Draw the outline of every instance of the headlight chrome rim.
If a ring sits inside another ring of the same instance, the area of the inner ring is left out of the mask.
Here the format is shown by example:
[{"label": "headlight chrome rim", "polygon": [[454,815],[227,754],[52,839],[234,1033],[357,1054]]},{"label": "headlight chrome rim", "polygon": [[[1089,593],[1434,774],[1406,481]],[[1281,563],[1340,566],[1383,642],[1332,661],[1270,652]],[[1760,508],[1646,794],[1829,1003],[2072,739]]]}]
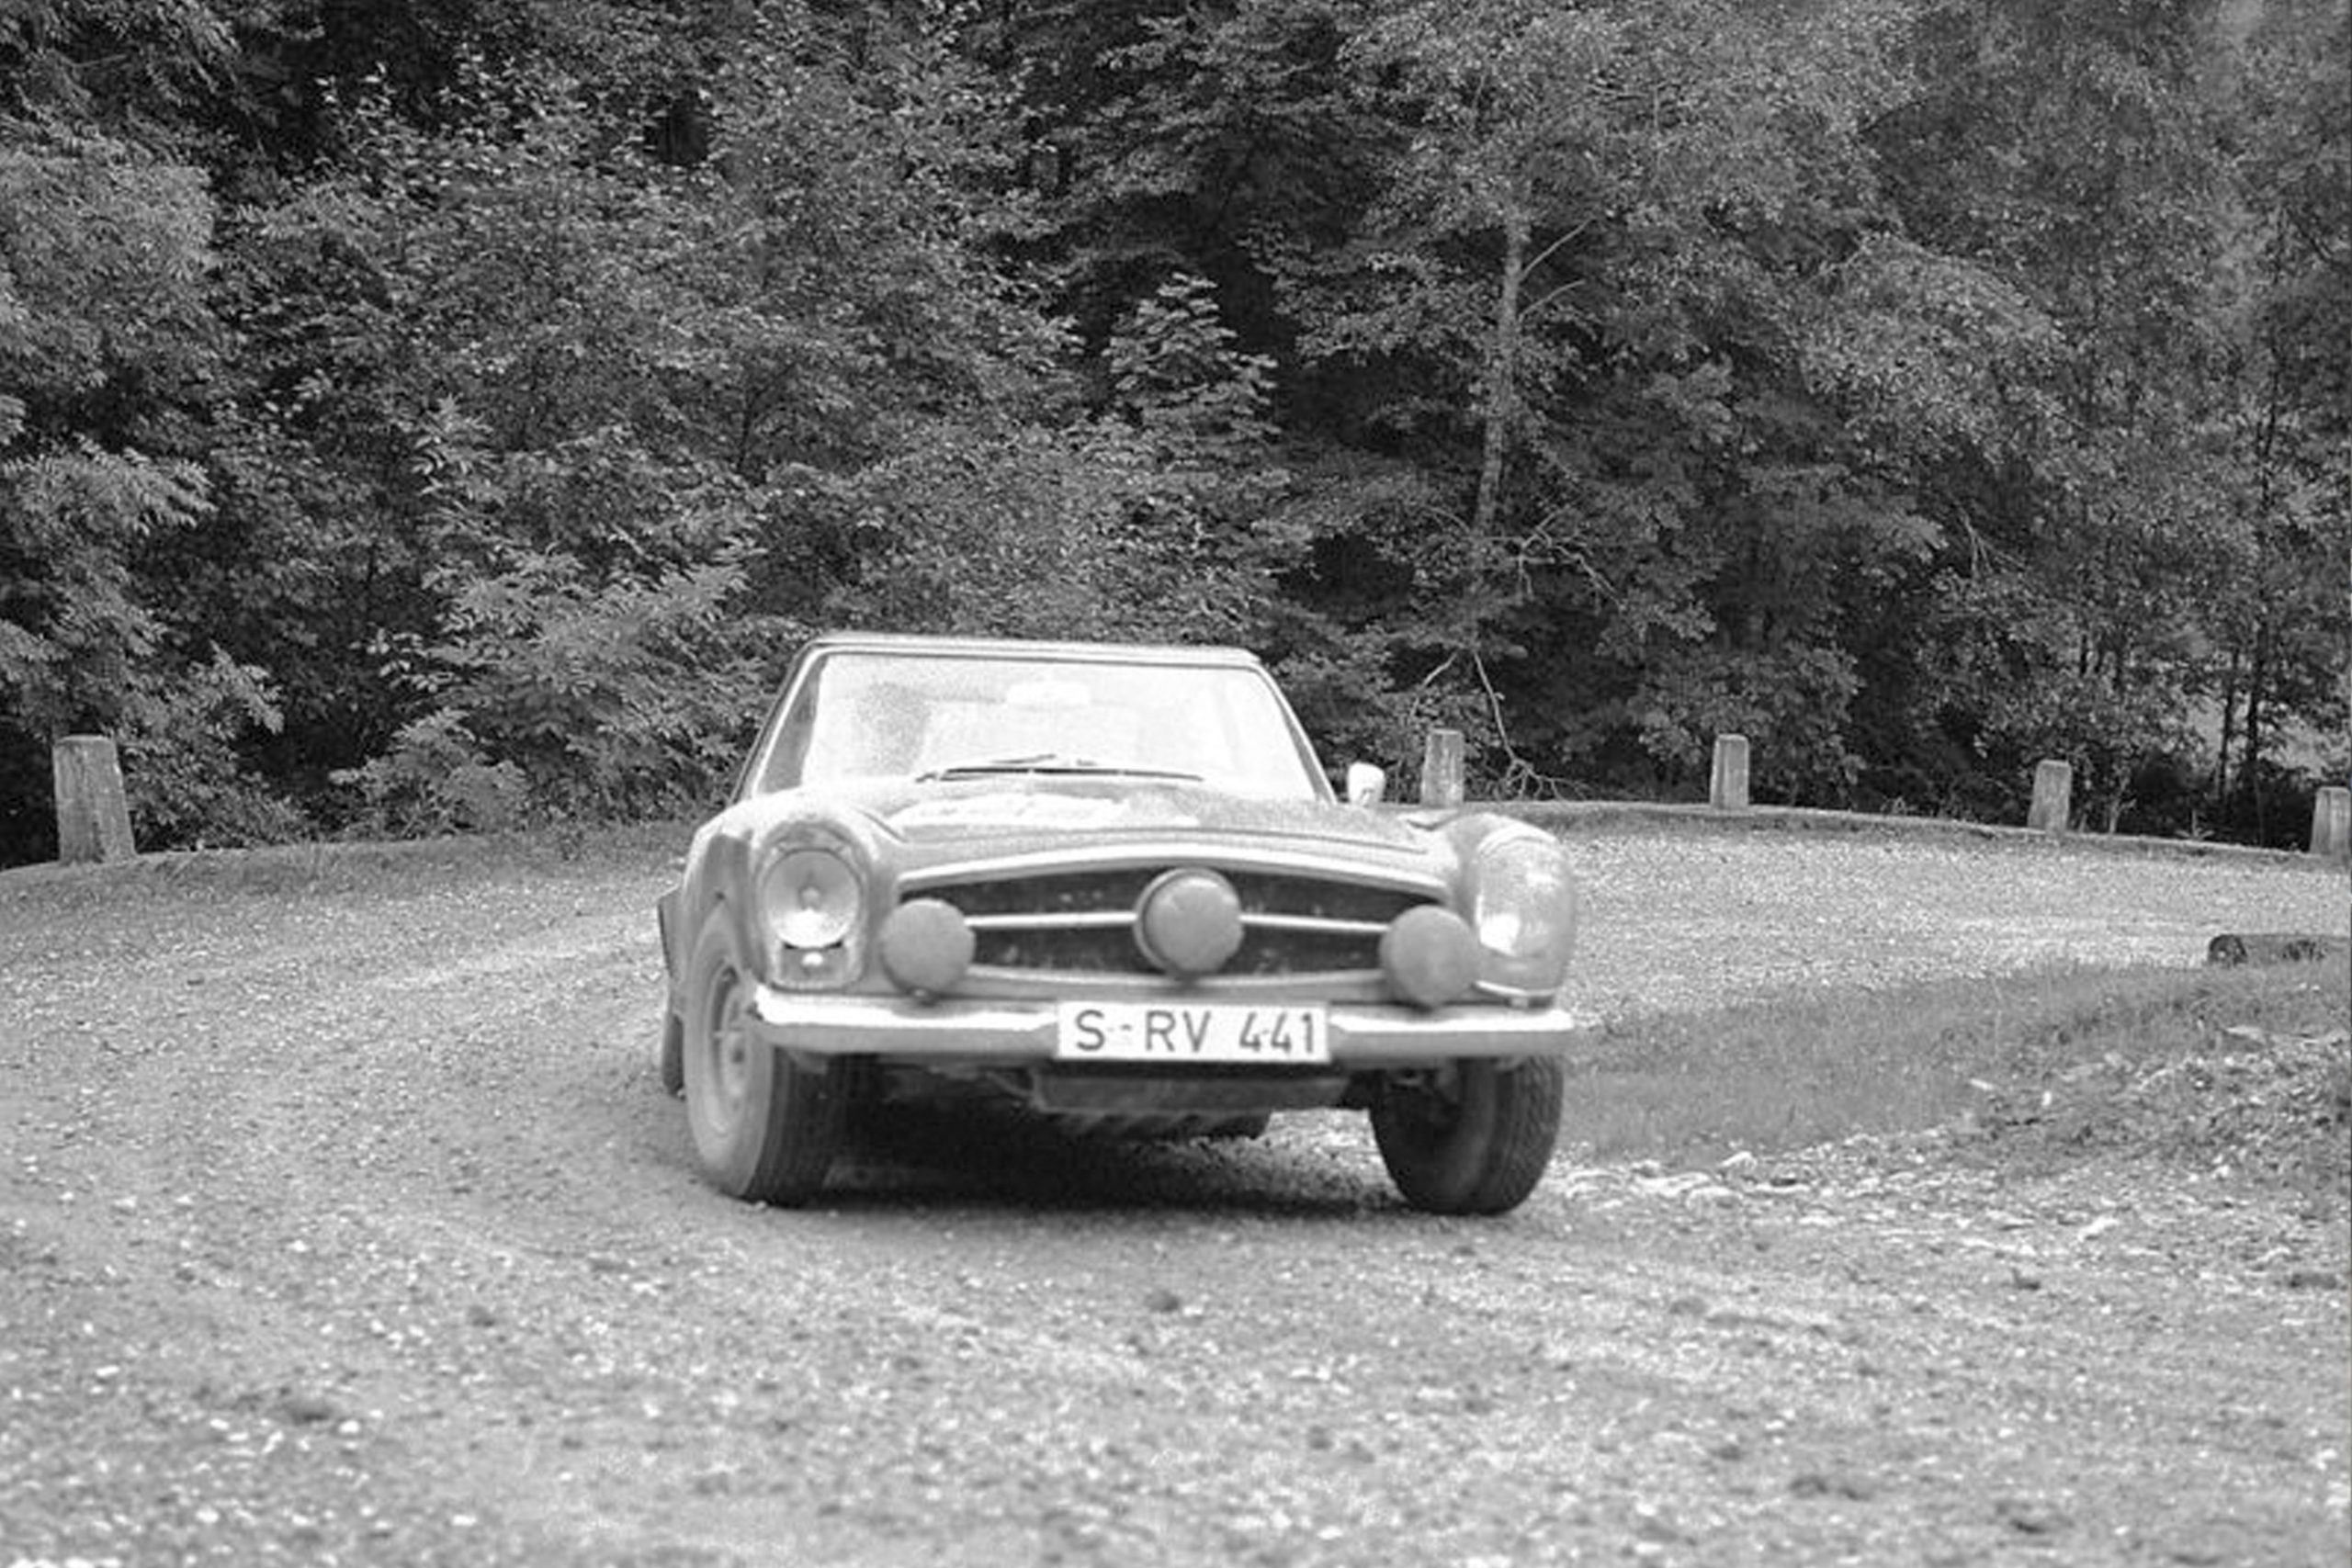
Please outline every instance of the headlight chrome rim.
[{"label": "headlight chrome rim", "polygon": [[1485,987],[1506,995],[1531,996],[1555,992],[1565,978],[1577,913],[1577,886],[1563,850],[1551,835],[1523,825],[1499,829],[1480,844],[1471,859],[1466,915],[1487,961]]},{"label": "headlight chrome rim", "polygon": [[757,884],[759,907],[763,924],[783,949],[792,952],[820,952],[845,944],[855,932],[864,912],[865,892],[859,869],[842,852],[826,843],[801,841],[780,844],[763,866]]}]

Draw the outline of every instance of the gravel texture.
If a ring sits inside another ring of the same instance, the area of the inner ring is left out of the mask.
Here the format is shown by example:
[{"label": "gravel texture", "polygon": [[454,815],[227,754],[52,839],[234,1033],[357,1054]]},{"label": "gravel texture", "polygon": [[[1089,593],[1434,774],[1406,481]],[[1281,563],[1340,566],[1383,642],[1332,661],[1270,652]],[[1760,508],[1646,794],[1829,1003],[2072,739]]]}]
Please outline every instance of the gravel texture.
[{"label": "gravel texture", "polygon": [[2229,852],[2168,856],[2004,837],[1981,842],[1905,835],[1698,832],[1677,837],[1568,832],[1590,895],[1579,954],[1577,1005],[1589,1015],[1617,1016],[1649,1009],[1712,1006],[1790,987],[1882,985],[1903,979],[1964,976],[2069,964],[2198,964],[2215,934],[2287,930],[2341,935],[2352,916],[2352,885],[2342,868],[2285,856]]},{"label": "gravel texture", "polygon": [[[1497,1222],[1432,1220],[1396,1203],[1357,1119],[1296,1117],[1259,1143],[1135,1148],[920,1129],[866,1145],[826,1207],[782,1213],[722,1201],[690,1173],[680,1112],[650,1074],[661,983],[650,911],[667,856],[626,844],[564,864],[492,846],[237,857],[0,877],[0,1566],[179,1563],[1403,1564],[1973,1562],[2342,1564],[2352,1552],[2345,1227],[2267,1190],[2123,1163],[2020,1175],[1926,1138],[1842,1145],[1694,1173],[1561,1161],[1530,1204]],[[1593,1016],[1711,1005],[1774,990],[2093,960],[2194,963],[2221,931],[2346,929],[2345,874],[2269,856],[2178,858],[1855,837],[1570,832],[1591,891],[1577,1008]]]}]

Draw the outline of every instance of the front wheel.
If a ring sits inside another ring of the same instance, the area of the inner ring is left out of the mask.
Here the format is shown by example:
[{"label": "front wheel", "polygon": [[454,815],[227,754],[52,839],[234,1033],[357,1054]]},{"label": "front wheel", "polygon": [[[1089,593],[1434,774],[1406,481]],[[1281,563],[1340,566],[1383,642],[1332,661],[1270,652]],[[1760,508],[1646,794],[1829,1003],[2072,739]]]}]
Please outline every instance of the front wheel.
[{"label": "front wheel", "polygon": [[683,1094],[684,1079],[684,1022],[675,1012],[665,1012],[657,1058],[657,1069],[660,1084],[664,1092],[673,1097]]},{"label": "front wheel", "polygon": [[751,1012],[753,985],[732,923],[720,909],[713,913],[699,933],[684,988],[684,1011],[681,1044],[684,1089],[695,1153],[705,1177],[723,1192],[750,1201],[792,1207],[806,1204],[820,1190],[841,1141],[851,1087],[847,1063],[832,1062],[819,1069],[803,1068],[756,1035]]},{"label": "front wheel", "polygon": [[1564,1097],[1565,1073],[1555,1058],[1515,1060],[1469,1059],[1427,1075],[1392,1078],[1384,1084],[1370,1111],[1374,1140],[1392,1179],[1409,1204],[1426,1212],[1453,1214],[1497,1214],[1517,1207],[1542,1179],[1555,1148]]}]

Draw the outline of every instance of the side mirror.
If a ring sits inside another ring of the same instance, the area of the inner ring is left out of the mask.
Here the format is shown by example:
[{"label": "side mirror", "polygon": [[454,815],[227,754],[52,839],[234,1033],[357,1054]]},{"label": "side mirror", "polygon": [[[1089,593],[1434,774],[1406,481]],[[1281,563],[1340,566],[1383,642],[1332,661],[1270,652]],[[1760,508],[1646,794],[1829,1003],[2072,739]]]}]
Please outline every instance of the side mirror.
[{"label": "side mirror", "polygon": [[1366,762],[1358,761],[1348,764],[1345,775],[1345,798],[1351,806],[1368,807],[1379,804],[1384,799],[1386,781],[1383,769]]}]

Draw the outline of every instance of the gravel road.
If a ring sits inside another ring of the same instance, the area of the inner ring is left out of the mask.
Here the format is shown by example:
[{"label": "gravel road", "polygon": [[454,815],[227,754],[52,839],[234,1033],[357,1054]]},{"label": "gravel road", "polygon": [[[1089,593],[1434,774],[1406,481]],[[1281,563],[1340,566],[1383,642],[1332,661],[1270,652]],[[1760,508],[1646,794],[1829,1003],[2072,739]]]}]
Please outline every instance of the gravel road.
[{"label": "gravel road", "polygon": [[[650,1062],[661,985],[649,911],[668,857],[628,844],[566,863],[491,845],[266,855],[0,875],[0,1563],[784,1564],[2334,1563],[2352,1556],[2352,1401],[2344,1225],[2264,1192],[2113,1168],[2020,1177],[1941,1159],[1932,1143],[1841,1145],[1715,1174],[1593,1165],[1566,1153],[1530,1204],[1497,1222],[1433,1220],[1397,1204],[1355,1119],[1295,1117],[1256,1144],[1107,1149],[1023,1132],[911,1134],[863,1148],[837,1201],[799,1213],[737,1206],[700,1186]],[[1592,1017],[1704,1006],[1778,989],[2120,959],[2194,964],[2222,930],[2346,931],[2346,877],[2277,858],[2148,856],[1875,837],[1611,833],[1574,837],[1591,892],[1577,1008]]]}]

